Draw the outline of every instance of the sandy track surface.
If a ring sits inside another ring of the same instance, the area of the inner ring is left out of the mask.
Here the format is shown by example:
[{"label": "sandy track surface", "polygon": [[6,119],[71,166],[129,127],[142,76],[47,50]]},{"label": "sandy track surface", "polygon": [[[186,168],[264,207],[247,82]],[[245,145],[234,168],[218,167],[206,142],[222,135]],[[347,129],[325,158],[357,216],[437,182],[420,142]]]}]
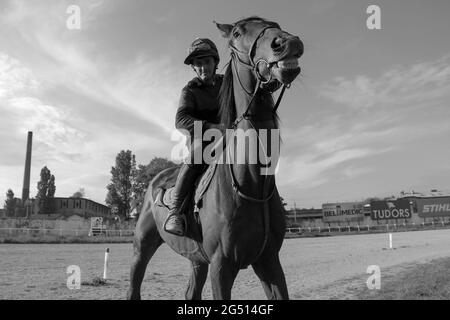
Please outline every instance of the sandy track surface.
[{"label": "sandy track surface", "polygon": [[[368,265],[378,265],[381,269],[381,284],[385,276],[392,276],[413,265],[442,257],[450,257],[450,230],[432,230],[411,232],[393,233],[394,250],[388,249],[388,234],[354,235],[316,238],[286,239],[280,254],[280,258],[285,272],[291,299],[353,299],[358,290],[367,290],[366,283],[369,276],[366,272]],[[0,244],[0,299],[124,299],[128,288],[129,268],[132,255],[132,244]],[[190,264],[186,259],[176,254],[164,244],[157,252],[149,264],[142,288],[142,299],[184,299],[184,293],[188,279]],[[68,275],[65,271],[69,265],[78,265],[81,269],[81,281],[91,282],[95,276],[102,276],[105,247],[110,247],[109,280],[106,286],[91,286],[83,285],[79,290],[69,290],[66,285]],[[236,279],[232,294],[233,299],[266,299],[258,279],[250,268],[241,271]],[[204,299],[212,299],[209,276],[203,294]]]}]

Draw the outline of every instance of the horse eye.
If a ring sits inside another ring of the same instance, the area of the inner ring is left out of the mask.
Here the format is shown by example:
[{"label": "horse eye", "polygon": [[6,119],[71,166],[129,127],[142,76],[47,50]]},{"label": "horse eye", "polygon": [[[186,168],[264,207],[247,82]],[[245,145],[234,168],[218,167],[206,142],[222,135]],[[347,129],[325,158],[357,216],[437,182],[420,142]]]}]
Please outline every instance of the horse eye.
[{"label": "horse eye", "polygon": [[238,31],[235,31],[233,34],[234,37],[237,38],[241,35],[240,34]]}]

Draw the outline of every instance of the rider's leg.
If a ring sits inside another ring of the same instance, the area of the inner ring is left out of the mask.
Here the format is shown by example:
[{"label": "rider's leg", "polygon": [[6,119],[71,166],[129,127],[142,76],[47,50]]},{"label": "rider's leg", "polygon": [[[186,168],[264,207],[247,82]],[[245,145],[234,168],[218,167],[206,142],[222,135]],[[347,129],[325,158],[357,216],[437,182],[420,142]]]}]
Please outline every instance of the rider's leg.
[{"label": "rider's leg", "polygon": [[164,225],[164,230],[169,233],[180,236],[183,236],[185,233],[186,224],[185,220],[180,211],[181,206],[183,201],[192,189],[195,181],[198,176],[202,173],[203,166],[199,165],[187,164],[183,164],[178,175],[175,187],[172,193],[172,205],[170,209],[168,217]]}]

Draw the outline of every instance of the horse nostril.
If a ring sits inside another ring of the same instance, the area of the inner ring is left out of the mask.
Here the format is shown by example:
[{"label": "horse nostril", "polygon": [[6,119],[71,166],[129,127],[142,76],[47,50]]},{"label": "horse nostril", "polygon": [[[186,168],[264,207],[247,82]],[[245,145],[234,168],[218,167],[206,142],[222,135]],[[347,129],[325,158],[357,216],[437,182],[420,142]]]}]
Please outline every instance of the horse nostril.
[{"label": "horse nostril", "polygon": [[304,52],[304,47],[303,42],[299,40],[299,48],[300,46],[299,51],[299,56],[302,56]]},{"label": "horse nostril", "polygon": [[283,39],[279,37],[275,37],[277,38],[274,38],[271,44],[271,48],[275,50],[280,48],[283,42]]}]

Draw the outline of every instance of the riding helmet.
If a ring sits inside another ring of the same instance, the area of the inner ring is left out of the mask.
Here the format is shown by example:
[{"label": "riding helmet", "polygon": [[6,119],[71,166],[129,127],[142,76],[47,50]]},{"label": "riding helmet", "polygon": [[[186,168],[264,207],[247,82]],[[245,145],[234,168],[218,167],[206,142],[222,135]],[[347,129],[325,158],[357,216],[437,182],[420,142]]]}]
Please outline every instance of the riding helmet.
[{"label": "riding helmet", "polygon": [[210,40],[206,38],[196,38],[192,43],[188,50],[188,55],[184,61],[185,65],[191,65],[193,58],[199,58],[208,56],[212,56],[216,61],[218,65],[220,60],[217,48],[215,44]]}]

